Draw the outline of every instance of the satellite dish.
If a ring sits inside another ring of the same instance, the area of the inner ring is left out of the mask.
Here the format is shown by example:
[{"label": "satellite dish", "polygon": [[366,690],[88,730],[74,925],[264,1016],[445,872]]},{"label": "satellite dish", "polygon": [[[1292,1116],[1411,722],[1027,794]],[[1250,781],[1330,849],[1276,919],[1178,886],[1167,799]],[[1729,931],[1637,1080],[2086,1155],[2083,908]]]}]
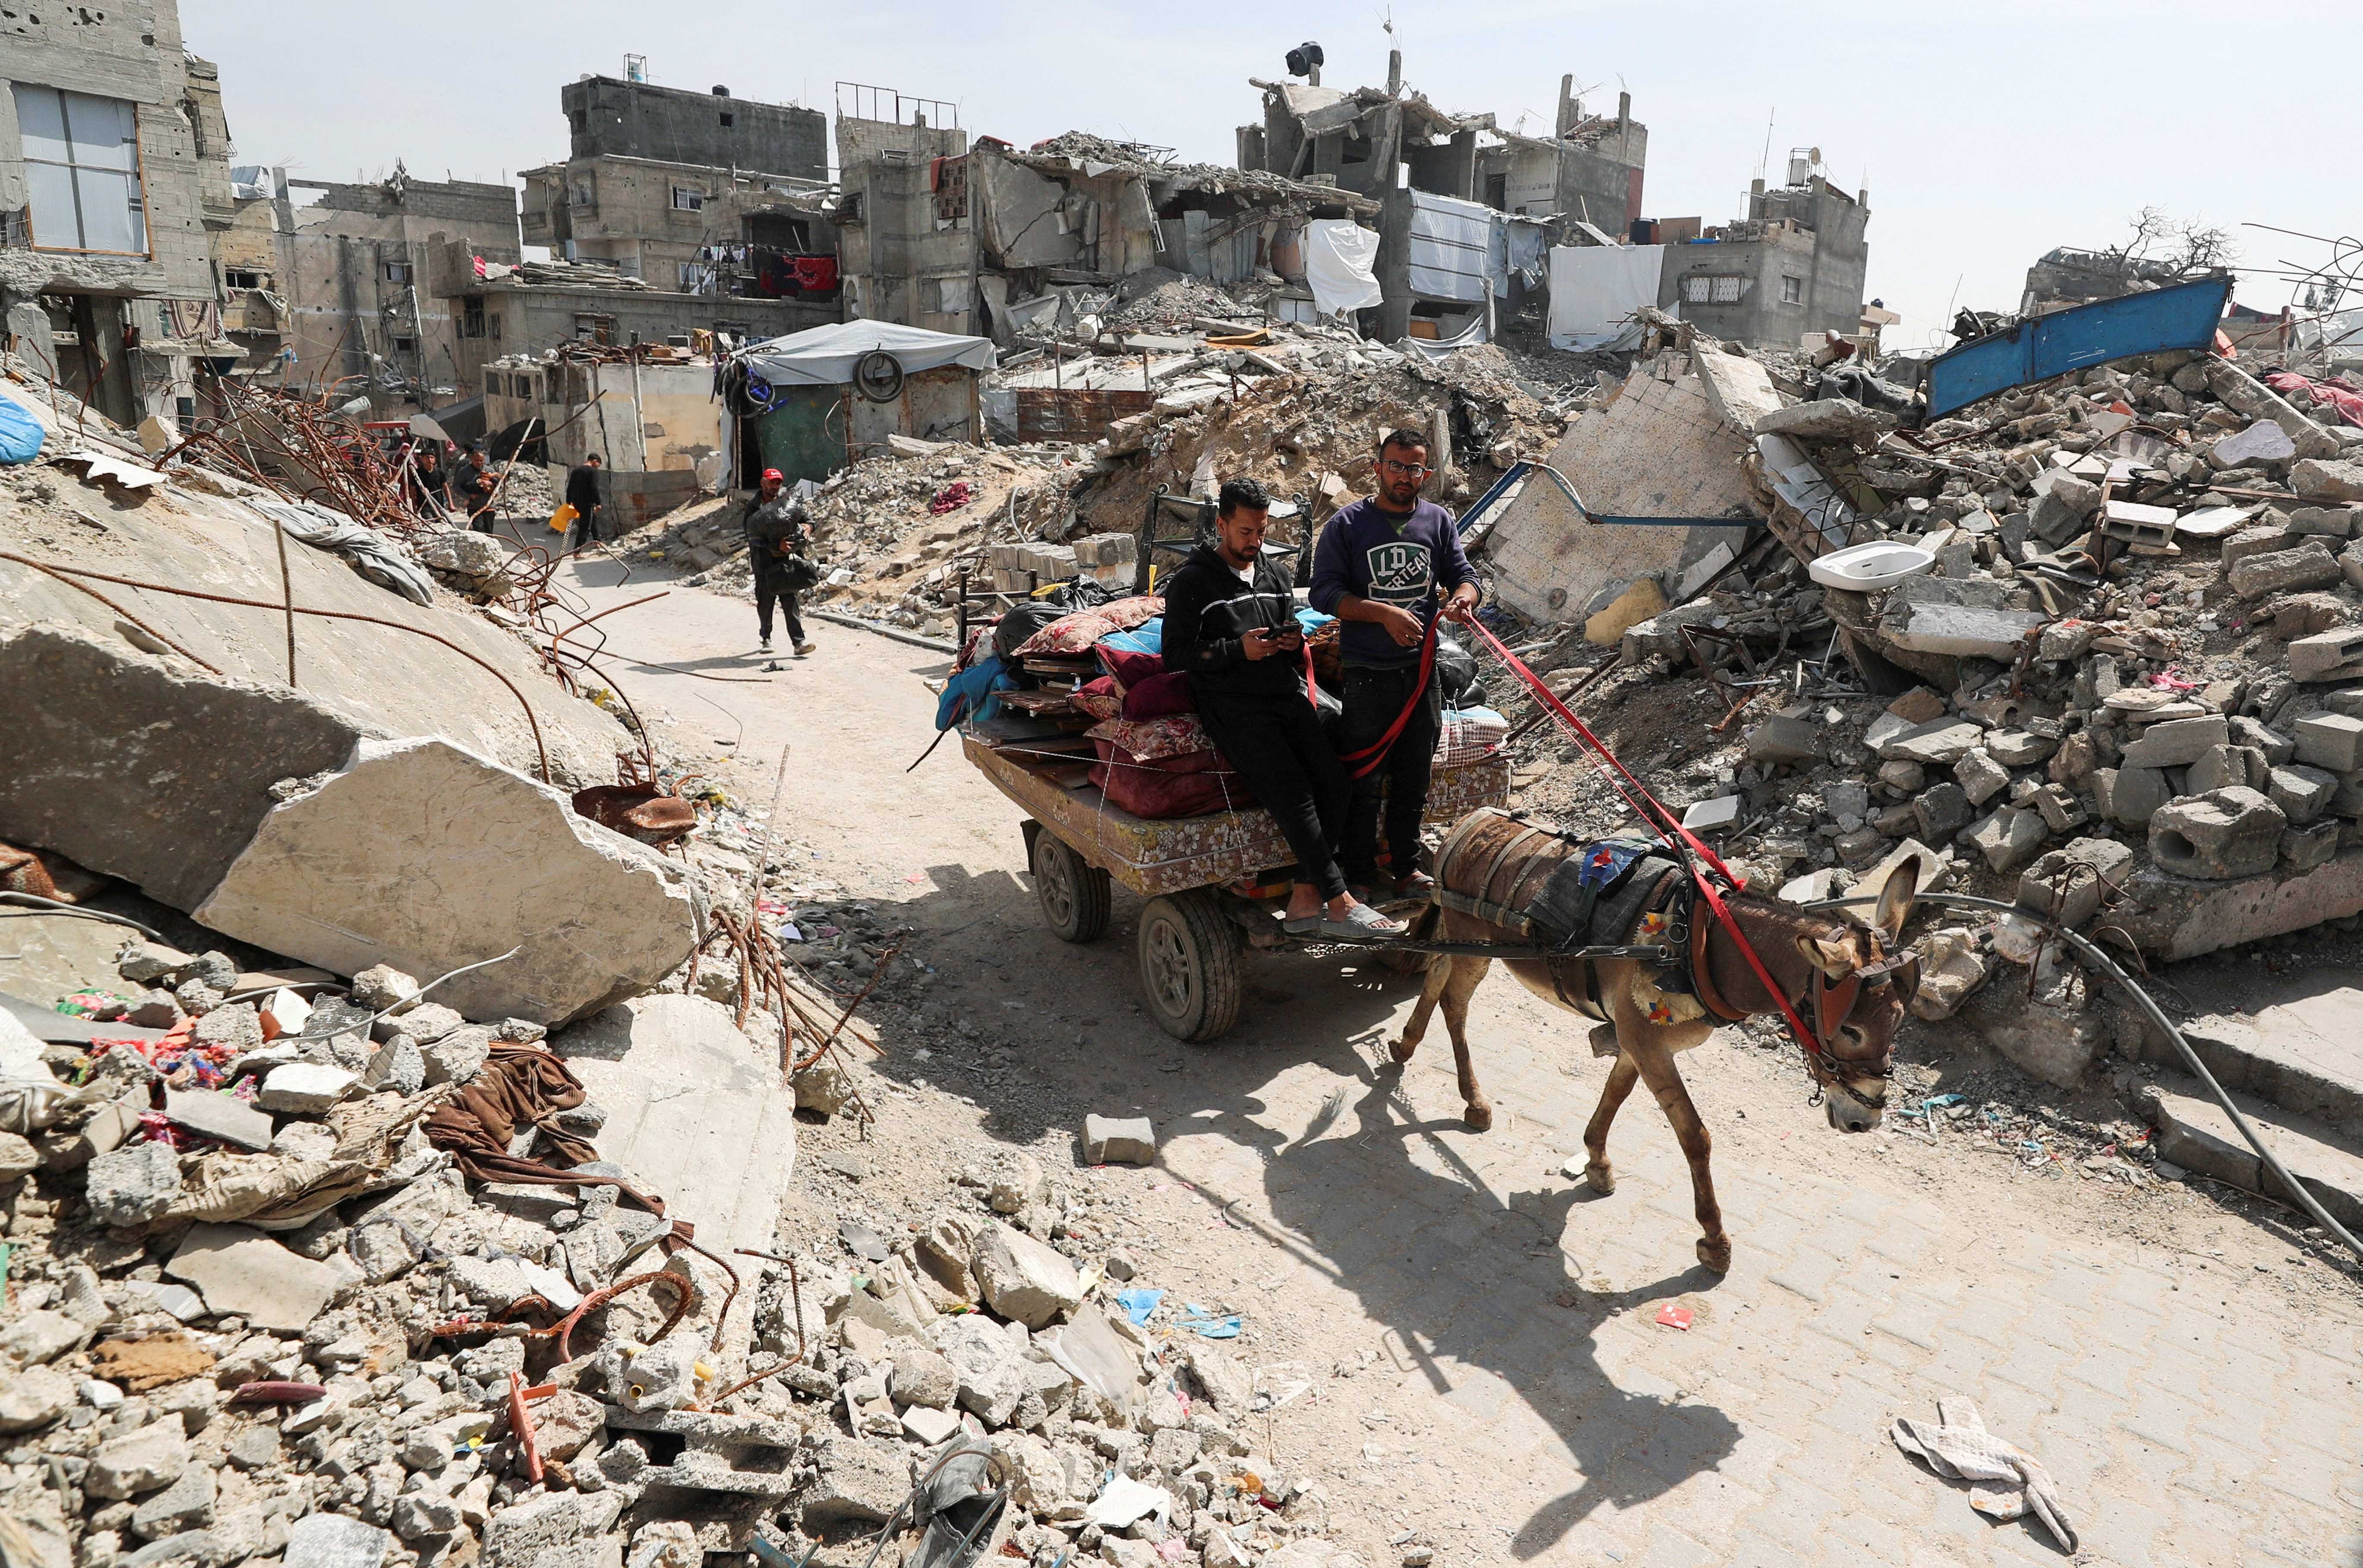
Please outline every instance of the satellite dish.
[{"label": "satellite dish", "polygon": [[866,400],[875,403],[893,403],[899,395],[904,383],[905,372],[899,360],[888,350],[878,348],[865,354],[855,363],[852,383]]}]

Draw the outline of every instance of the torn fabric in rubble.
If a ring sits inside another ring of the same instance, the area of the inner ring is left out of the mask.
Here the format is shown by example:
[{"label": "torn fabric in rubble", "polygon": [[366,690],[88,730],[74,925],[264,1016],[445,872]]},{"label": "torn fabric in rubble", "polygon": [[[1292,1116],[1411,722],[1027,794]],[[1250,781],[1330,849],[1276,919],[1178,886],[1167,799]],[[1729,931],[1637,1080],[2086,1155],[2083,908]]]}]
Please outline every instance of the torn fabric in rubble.
[{"label": "torn fabric in rubble", "polygon": [[588,1092],[559,1055],[538,1044],[494,1041],[486,1066],[468,1085],[427,1119],[426,1134],[435,1148],[449,1152],[468,1177],[485,1182],[520,1182],[565,1187],[612,1186],[659,1215],[665,1213],[662,1200],[615,1177],[583,1174],[508,1154],[511,1141],[520,1127],[537,1127],[548,1139],[566,1167],[596,1161],[596,1148],[559,1125],[557,1113],[583,1104]]},{"label": "torn fabric in rubble", "polygon": [[365,579],[425,606],[433,603],[433,582],[425,570],[389,539],[338,513],[311,502],[255,498],[247,503],[268,515],[292,537],[312,547],[346,556]]},{"label": "torn fabric in rubble", "polygon": [[1980,1512],[2000,1519],[2015,1519],[2032,1509],[2064,1550],[2077,1550],[2076,1534],[2067,1519],[2054,1483],[2039,1462],[2021,1449],[1988,1432],[1973,1403],[1964,1397],[1938,1400],[1939,1422],[1934,1425],[1900,1417],[1893,1424],[1892,1435],[1899,1447],[1925,1460],[1939,1475],[1973,1482],[1999,1482],[1997,1485],[1971,1485],[1970,1506]]}]

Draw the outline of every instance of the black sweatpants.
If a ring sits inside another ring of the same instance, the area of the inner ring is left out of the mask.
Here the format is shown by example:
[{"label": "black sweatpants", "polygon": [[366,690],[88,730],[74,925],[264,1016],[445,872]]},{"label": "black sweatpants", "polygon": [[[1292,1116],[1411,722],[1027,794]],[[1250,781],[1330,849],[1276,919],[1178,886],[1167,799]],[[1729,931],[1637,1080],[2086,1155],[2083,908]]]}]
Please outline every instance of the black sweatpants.
[{"label": "black sweatpants", "polygon": [[1322,731],[1317,712],[1302,695],[1242,694],[1202,691],[1196,695],[1199,715],[1217,751],[1243,778],[1277,823],[1297,858],[1297,879],[1315,885],[1325,901],[1345,891],[1345,878],[1335,858],[1350,787],[1346,773]]},{"label": "black sweatpants", "polygon": [[769,640],[771,635],[775,602],[784,622],[785,630],[792,645],[802,644],[805,639],[799,612],[798,593],[782,586],[783,573],[762,565],[759,559],[754,574],[753,586],[759,618],[759,633],[762,639]]},{"label": "black sweatpants", "polygon": [[[1384,837],[1392,878],[1401,878],[1419,869],[1420,834],[1429,789],[1432,761],[1441,730],[1441,686],[1431,668],[1428,683],[1396,739],[1375,767],[1354,780],[1338,856],[1348,881],[1364,886],[1374,885],[1380,838],[1382,785],[1385,790]],[[1347,667],[1343,672],[1338,751],[1348,756],[1377,744],[1417,690],[1419,665],[1415,662],[1396,668]],[[1368,758],[1343,764],[1350,771]]]}]

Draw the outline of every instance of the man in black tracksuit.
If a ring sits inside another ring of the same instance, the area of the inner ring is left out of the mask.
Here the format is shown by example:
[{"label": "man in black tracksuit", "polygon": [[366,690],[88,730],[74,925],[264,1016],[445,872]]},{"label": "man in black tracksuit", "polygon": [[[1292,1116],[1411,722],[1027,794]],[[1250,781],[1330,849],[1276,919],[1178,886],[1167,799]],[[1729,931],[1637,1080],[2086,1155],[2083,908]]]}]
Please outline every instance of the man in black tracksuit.
[{"label": "man in black tracksuit", "polygon": [[1351,790],[1345,770],[1325,736],[1305,686],[1306,673],[1289,573],[1261,553],[1270,498],[1254,479],[1235,479],[1223,485],[1218,500],[1218,542],[1197,549],[1163,586],[1162,657],[1167,669],[1187,671],[1200,718],[1219,753],[1239,773],[1280,827],[1297,860],[1297,877],[1284,919],[1292,933],[1321,933],[1350,939],[1400,935],[1404,928],[1348,895],[1335,855]]},{"label": "man in black tracksuit", "polygon": [[570,469],[563,502],[575,509],[577,515],[569,531],[563,546],[563,554],[576,554],[597,538],[597,515],[603,505],[599,480],[603,460],[598,453],[587,455],[583,463]]},{"label": "man in black tracksuit", "polygon": [[800,555],[811,537],[803,503],[785,489],[782,470],[765,469],[757,494],[747,502],[741,518],[753,569],[753,587],[759,617],[759,650],[770,651],[774,605],[778,605],[793,651],[800,657],[811,654],[815,646],[806,638],[799,613],[798,596],[802,586],[791,574],[790,558]]}]

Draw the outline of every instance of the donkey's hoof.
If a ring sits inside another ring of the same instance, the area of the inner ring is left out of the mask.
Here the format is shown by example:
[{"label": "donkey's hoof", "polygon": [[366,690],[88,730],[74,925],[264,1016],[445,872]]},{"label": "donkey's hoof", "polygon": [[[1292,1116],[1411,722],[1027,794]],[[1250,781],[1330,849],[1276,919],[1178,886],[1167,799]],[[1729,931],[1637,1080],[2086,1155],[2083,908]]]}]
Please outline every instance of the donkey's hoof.
[{"label": "donkey's hoof", "polygon": [[1490,1103],[1481,1100],[1468,1103],[1464,1112],[1465,1124],[1472,1131],[1480,1132],[1489,1131],[1493,1122],[1493,1112]]},{"label": "donkey's hoof", "polygon": [[1727,1238],[1718,1242],[1713,1242],[1703,1239],[1697,1243],[1697,1255],[1703,1265],[1718,1274],[1727,1273],[1731,1264],[1732,1244]]},{"label": "donkey's hoof", "polygon": [[1587,1162],[1584,1172],[1587,1185],[1594,1192],[1601,1195],[1614,1195],[1616,1185],[1612,1165],[1607,1161]]},{"label": "donkey's hoof", "polygon": [[1395,1040],[1390,1043],[1390,1053],[1392,1062],[1403,1063],[1409,1061],[1417,1048],[1418,1042],[1406,1037]]}]

